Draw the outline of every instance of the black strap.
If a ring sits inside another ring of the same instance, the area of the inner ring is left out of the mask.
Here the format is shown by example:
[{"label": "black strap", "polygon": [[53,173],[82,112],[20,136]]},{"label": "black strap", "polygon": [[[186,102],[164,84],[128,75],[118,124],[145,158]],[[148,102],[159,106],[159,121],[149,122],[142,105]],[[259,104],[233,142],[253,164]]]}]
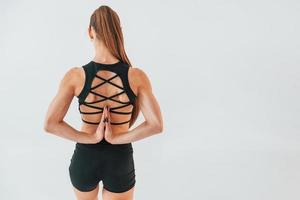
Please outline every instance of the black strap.
[{"label": "black strap", "polygon": [[127,112],[123,112],[111,110],[110,112],[113,113],[126,115],[127,114],[131,114],[132,112],[133,111]]},{"label": "black strap", "polygon": [[93,122],[87,121],[83,119],[82,120],[82,121],[88,124],[97,125],[101,122]]},{"label": "black strap", "polygon": [[90,91],[91,93],[96,95],[102,97],[103,99],[96,101],[99,102],[103,102],[101,101],[109,100],[117,102],[117,103],[126,104],[130,103],[130,101],[124,102],[114,99],[113,98],[126,92],[124,90],[121,92],[108,97],[105,96],[93,91]]},{"label": "black strap", "polygon": [[102,111],[88,112],[83,112],[80,110],[79,110],[81,114],[98,114],[104,112]]},{"label": "black strap", "polygon": [[111,125],[118,125],[125,124],[130,122],[130,120],[122,122],[110,122]]},{"label": "black strap", "polygon": [[[110,122],[111,125],[118,125],[125,124],[130,122],[130,120],[122,122]],[[82,119],[82,121],[88,124],[97,125],[99,125],[100,121],[98,122],[93,122]]]},{"label": "black strap", "polygon": [[[98,110],[102,110],[103,112],[103,107],[99,107],[87,104],[85,102],[81,103],[85,105],[85,106],[93,108]],[[80,108],[80,107],[79,106],[79,108]]]},{"label": "black strap", "polygon": [[[102,99],[90,102],[85,101],[81,103],[88,107],[93,108],[98,110],[99,111],[89,112],[85,112],[81,111],[80,106],[79,104],[79,110],[81,114],[97,114],[102,113],[104,108],[92,105],[89,104],[92,104],[102,102],[108,100],[110,100],[124,105],[118,106],[117,106],[110,108],[110,112],[112,113],[125,115],[133,113],[131,112],[133,111],[127,112],[115,111],[118,109],[119,109],[132,105],[130,101],[124,102],[114,99],[113,98],[122,94],[126,92],[125,91],[124,87],[122,87],[110,81],[119,76],[118,74],[117,74],[108,79],[104,79],[104,78],[96,74],[95,73],[95,77],[96,77],[103,81],[103,82],[100,83],[92,87],[91,87],[89,92],[93,94],[102,98]],[[123,91],[108,97],[93,91],[94,89],[99,87],[105,84],[106,83],[108,83],[122,90]],[[111,125],[119,125],[128,123],[130,120],[126,121],[120,122],[110,122]],[[101,122],[93,122],[85,120],[82,117],[82,121],[88,124],[98,125]]]},{"label": "black strap", "polygon": [[131,104],[128,104],[124,105],[113,107],[110,108],[110,111],[118,109],[129,106],[129,105],[133,105]]},{"label": "black strap", "polygon": [[113,79],[119,76],[117,75],[116,75],[108,79],[105,79],[101,77],[96,74],[95,75],[95,76],[103,81],[103,82],[97,85],[90,89],[93,89],[97,87],[101,84],[101,85],[105,83],[110,83],[111,85],[115,85],[114,86],[119,88],[120,89],[124,90],[124,88],[110,81]]}]

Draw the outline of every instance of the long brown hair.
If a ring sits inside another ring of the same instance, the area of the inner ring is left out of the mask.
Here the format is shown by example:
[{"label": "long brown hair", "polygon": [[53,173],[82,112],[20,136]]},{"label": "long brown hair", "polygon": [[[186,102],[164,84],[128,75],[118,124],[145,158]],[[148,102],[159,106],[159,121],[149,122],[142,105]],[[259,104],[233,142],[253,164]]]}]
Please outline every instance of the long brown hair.
[{"label": "long brown hair", "polygon": [[[93,27],[96,33],[97,39],[101,39],[112,54],[114,56],[121,61],[128,64],[130,68],[132,66],[124,48],[124,43],[123,34],[121,29],[120,20],[116,12],[108,6],[103,5],[97,8],[91,15],[90,19],[89,28]],[[129,124],[129,128],[133,125],[137,118],[139,113],[139,108],[138,99],[136,99],[130,123]]]}]

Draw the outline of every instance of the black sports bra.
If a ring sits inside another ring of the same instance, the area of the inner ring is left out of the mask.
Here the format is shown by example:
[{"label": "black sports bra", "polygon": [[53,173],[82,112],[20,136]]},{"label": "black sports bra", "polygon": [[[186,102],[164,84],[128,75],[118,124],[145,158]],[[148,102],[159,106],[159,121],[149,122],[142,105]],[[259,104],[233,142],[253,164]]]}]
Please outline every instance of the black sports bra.
[{"label": "black sports bra", "polygon": [[[107,100],[113,101],[119,104],[118,106],[110,107],[110,113],[112,113],[124,115],[128,115],[132,113],[133,107],[130,112],[126,112],[118,111],[120,109],[126,107],[130,105],[134,106],[134,103],[136,99],[136,96],[130,87],[128,79],[128,72],[129,68],[128,64],[124,63],[120,61],[118,63],[110,64],[106,64],[98,63],[94,61],[90,61],[90,62],[82,66],[84,70],[85,74],[85,82],[82,90],[78,96],[77,95],[78,101],[78,108],[79,112],[83,115],[92,115],[102,113],[104,108],[96,105],[97,103],[106,101]],[[109,84],[113,86],[113,88],[122,90],[116,94],[109,96],[108,97],[94,90],[99,87],[106,84]],[[113,76],[107,79],[104,78],[99,75],[98,72],[104,70],[113,72]],[[86,99],[89,93],[96,95],[100,99],[95,101],[87,102]],[[128,101],[124,102],[114,98],[126,93]],[[111,121],[111,125],[119,125],[129,123],[130,119],[125,121],[119,122]],[[81,108],[82,106],[86,106],[95,110],[91,112],[84,112]],[[81,120],[85,123],[89,124],[98,125],[100,121],[96,122],[88,121],[82,118],[81,116]],[[119,76],[122,83],[122,85],[117,84],[111,81]],[[102,81],[92,87],[93,80],[96,78]]]}]

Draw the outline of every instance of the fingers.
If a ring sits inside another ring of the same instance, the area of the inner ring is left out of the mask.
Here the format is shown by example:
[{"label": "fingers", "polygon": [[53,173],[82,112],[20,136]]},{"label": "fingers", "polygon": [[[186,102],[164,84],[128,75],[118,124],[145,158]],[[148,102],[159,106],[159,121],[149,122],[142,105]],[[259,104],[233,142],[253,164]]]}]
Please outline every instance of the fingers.
[{"label": "fingers", "polygon": [[105,131],[110,130],[110,124],[111,126],[110,121],[110,119],[109,106],[106,106],[105,111],[105,120],[104,118],[105,124],[105,130],[107,130]]},{"label": "fingers", "polygon": [[98,126],[98,129],[104,128],[105,126],[105,107],[103,110],[103,114],[102,114],[100,122]]},{"label": "fingers", "polygon": [[106,120],[107,116],[107,106],[104,106],[102,118],[104,118],[101,120],[105,123],[107,119]]},{"label": "fingers", "polygon": [[107,116],[107,123],[111,124],[110,123],[110,111],[109,113],[110,109],[111,108],[107,107],[106,118]]},{"label": "fingers", "polygon": [[104,108],[102,117],[103,117],[102,121],[105,123],[110,121],[109,108],[110,107],[106,106]]},{"label": "fingers", "polygon": [[[105,133],[106,137],[108,135],[111,135],[111,129],[110,118],[109,107],[106,107],[106,114],[105,129]],[[108,136],[110,137],[112,136]]]},{"label": "fingers", "polygon": [[105,125],[105,123],[102,119],[97,128],[97,132],[101,132],[104,131]]}]

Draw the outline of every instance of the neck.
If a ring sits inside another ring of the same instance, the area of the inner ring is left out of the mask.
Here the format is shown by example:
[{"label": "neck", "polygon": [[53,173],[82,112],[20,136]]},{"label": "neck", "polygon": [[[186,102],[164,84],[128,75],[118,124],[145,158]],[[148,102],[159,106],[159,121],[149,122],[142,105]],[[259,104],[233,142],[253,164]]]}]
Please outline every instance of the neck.
[{"label": "neck", "polygon": [[95,55],[93,59],[94,61],[105,64],[115,63],[119,61],[115,56],[113,56],[106,46],[102,41],[98,41],[94,43]]}]

